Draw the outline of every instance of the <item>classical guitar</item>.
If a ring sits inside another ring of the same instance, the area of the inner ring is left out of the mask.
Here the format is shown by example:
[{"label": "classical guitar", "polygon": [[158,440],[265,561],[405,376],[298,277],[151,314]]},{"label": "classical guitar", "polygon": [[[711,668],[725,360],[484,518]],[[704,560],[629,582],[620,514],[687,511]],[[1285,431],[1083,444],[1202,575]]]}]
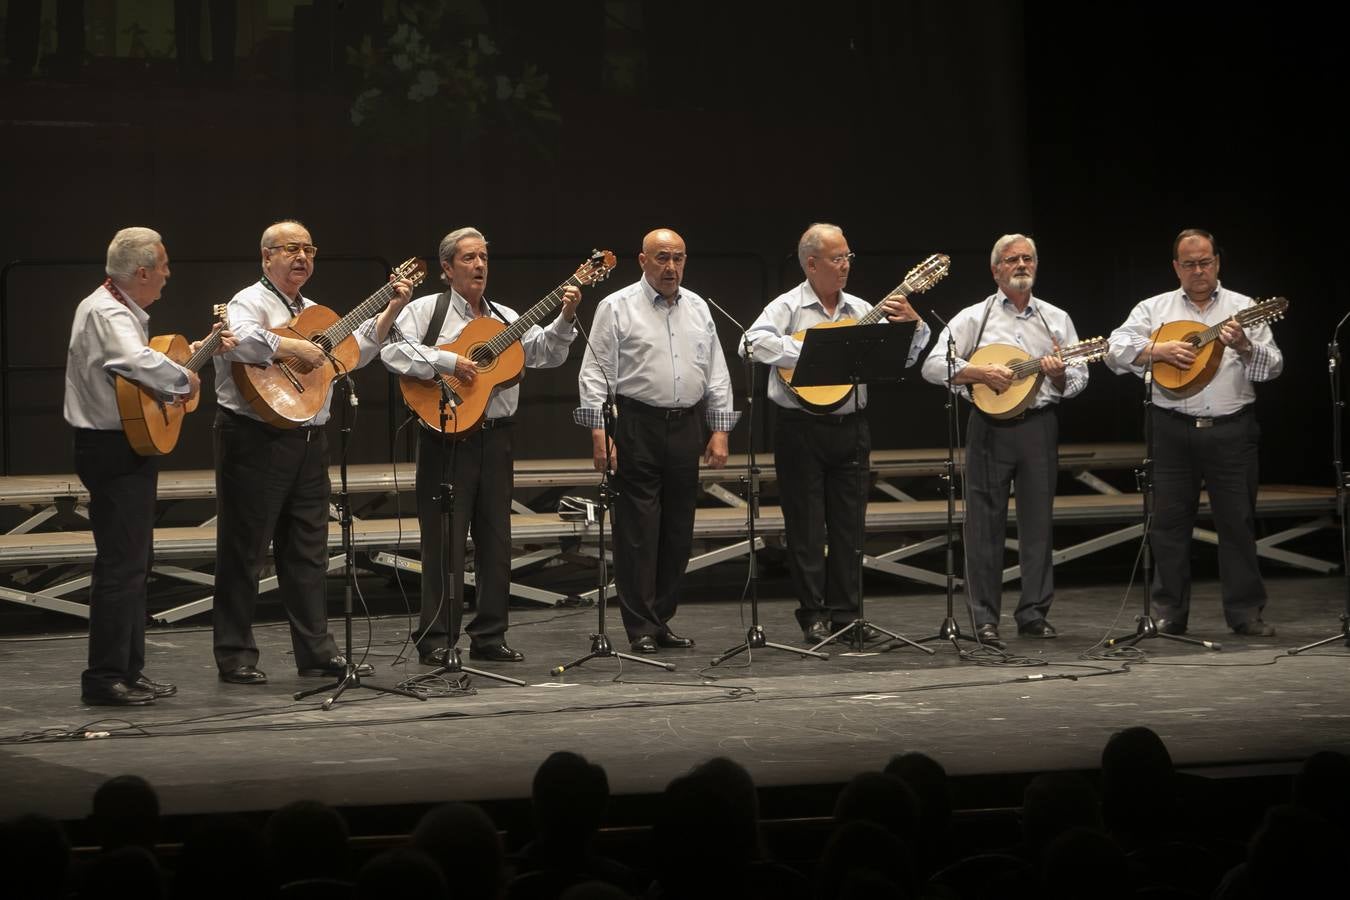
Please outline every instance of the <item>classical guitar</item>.
[{"label": "classical guitar", "polygon": [[[121,376],[115,376],[116,398],[124,432],[134,451],[141,456],[154,456],[168,454],[178,443],[184,414],[195,411],[199,404],[200,391],[185,403],[166,402],[136,382]],[[213,355],[221,340],[221,330],[213,330],[195,352],[190,352],[190,344],[184,336],[177,334],[154,336],[147,344],[190,371],[198,372]],[[213,311],[224,326],[228,327],[225,304],[213,306]]]},{"label": "classical guitar", "polygon": [[[1013,371],[1013,381],[1006,390],[999,392],[982,383],[971,384],[973,402],[985,414],[998,419],[1013,418],[1023,413],[1034,400],[1045,376],[1041,369],[1041,357],[1032,357],[1023,349],[1008,344],[992,343],[979,348],[969,359],[971,365],[1004,365]],[[1108,350],[1108,341],[1101,337],[1095,337],[1061,349],[1058,355],[1066,366],[1085,364],[1102,358]]]},{"label": "classical guitar", "polygon": [[[366,320],[382,311],[395,294],[394,283],[390,281],[343,317],[319,304],[306,308],[288,324],[270,331],[280,336],[311,341],[326,351],[328,357],[321,366],[310,369],[292,357],[275,358],[267,363],[247,364],[238,362],[232,363],[232,375],[242,397],[262,420],[278,428],[294,428],[311,419],[322,409],[334,379],[354,369],[359,361],[360,350],[353,332]],[[410,258],[394,271],[395,276],[415,286],[425,278],[426,266],[422,259]]]},{"label": "classical guitar", "polygon": [[440,374],[437,379],[423,380],[401,375],[400,384],[405,404],[430,428],[441,431],[441,398],[446,397],[448,407],[444,433],[454,437],[465,437],[481,426],[493,389],[514,384],[522,377],[525,361],[524,349],[519,342],[526,331],[561,306],[566,287],[592,285],[604,280],[617,263],[614,252],[597,250],[573,274],[508,326],[490,317],[475,318],[466,325],[455,340],[438,348],[452,352],[473,362],[477,370],[473,383],[467,383],[451,374]]},{"label": "classical guitar", "polygon": [[[778,367],[777,374],[805,409],[822,414],[829,413],[843,405],[849,398],[853,390],[852,384],[793,387],[792,380],[795,368]],[[950,258],[943,254],[934,254],[910,270],[901,284],[888,294],[887,298],[898,296],[906,297],[926,291],[947,275],[950,267]],[[860,319],[842,318],[836,321],[819,323],[811,328],[828,328],[859,325],[870,325],[880,322],[884,314],[883,307],[879,304]],[[793,333],[793,337],[800,341],[805,339],[806,332],[809,328]]]},{"label": "classical guitar", "polygon": [[[1187,341],[1196,349],[1196,360],[1185,370],[1159,360],[1153,364],[1154,382],[1176,397],[1190,397],[1202,390],[1214,377],[1226,346],[1217,340],[1224,321],[1208,327],[1199,322],[1183,320],[1164,324],[1151,335],[1150,342]],[[1289,304],[1285,297],[1276,297],[1254,303],[1240,311],[1234,317],[1243,328],[1262,323],[1280,320],[1285,314]]]}]

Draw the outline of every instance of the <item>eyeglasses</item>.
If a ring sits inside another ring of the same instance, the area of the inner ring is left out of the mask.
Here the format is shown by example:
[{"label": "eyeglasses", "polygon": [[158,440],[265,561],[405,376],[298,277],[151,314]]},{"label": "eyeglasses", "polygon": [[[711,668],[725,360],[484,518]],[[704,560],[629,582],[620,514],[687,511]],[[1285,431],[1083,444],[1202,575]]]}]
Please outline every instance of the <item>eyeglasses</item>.
[{"label": "eyeglasses", "polygon": [[1036,264],[1036,256],[1029,254],[1021,254],[1004,257],[999,261],[1004,265],[1015,265],[1019,263],[1026,265]]},{"label": "eyeglasses", "polygon": [[815,258],[826,259],[835,266],[840,266],[847,262],[852,262],[857,255],[853,252],[847,252],[849,253],[837,255],[830,257],[817,257]]},{"label": "eyeglasses", "polygon": [[312,244],[303,244],[296,242],[289,242],[284,244],[271,246],[264,248],[273,251],[280,250],[290,256],[296,256],[302,253],[306,256],[312,258],[317,256],[318,248]]},{"label": "eyeglasses", "polygon": [[1200,271],[1205,271],[1211,269],[1217,262],[1216,258],[1211,257],[1199,260],[1187,260],[1179,262],[1180,267],[1189,272]]}]

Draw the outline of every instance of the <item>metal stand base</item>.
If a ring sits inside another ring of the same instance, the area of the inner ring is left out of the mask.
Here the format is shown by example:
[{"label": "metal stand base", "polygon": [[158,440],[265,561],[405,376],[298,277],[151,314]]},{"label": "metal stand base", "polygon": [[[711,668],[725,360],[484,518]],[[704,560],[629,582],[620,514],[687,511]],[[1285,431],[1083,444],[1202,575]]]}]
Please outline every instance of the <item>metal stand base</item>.
[{"label": "metal stand base", "polygon": [[1290,656],[1331,643],[1343,640],[1346,646],[1350,648],[1350,615],[1342,615],[1341,619],[1342,625],[1341,633],[1317,641],[1288,651]]},{"label": "metal stand base", "polygon": [[460,650],[454,646],[445,649],[445,660],[435,669],[424,677],[435,677],[446,674],[457,674],[462,673],[492,679],[520,687],[527,686],[525,681],[463,665]]},{"label": "metal stand base", "polygon": [[817,644],[810,648],[813,652],[835,641],[846,641],[854,651],[859,652],[865,649],[864,633],[867,628],[871,628],[885,635],[891,640],[886,643],[898,641],[920,650],[929,655],[934,655],[935,651],[904,636],[881,627],[864,619],[858,618],[844,626]]},{"label": "metal stand base", "polygon": [[569,669],[577,667],[593,659],[602,658],[616,658],[644,664],[670,671],[674,671],[677,667],[671,663],[664,662],[614,650],[606,633],[596,633],[591,636],[592,641],[590,652],[572,662],[556,666],[550,670],[550,674],[555,676],[560,675]]},{"label": "metal stand base", "polygon": [[321,709],[330,710],[341,695],[349,689],[367,690],[407,697],[425,702],[426,697],[402,689],[362,683],[358,665],[349,660],[345,673],[335,684],[318,687],[294,693],[292,698],[297,701],[317,694],[332,690],[333,694],[322,702]]},{"label": "metal stand base", "polygon": [[943,620],[937,632],[931,635],[918,639],[917,643],[922,644],[937,641],[950,641],[960,651],[960,642],[964,641],[979,646],[985,646],[978,638],[972,637],[961,632],[959,624],[952,615],[947,615]]},{"label": "metal stand base", "polygon": [[829,659],[828,653],[819,652],[814,649],[804,649],[767,641],[763,627],[759,625],[753,625],[747,631],[745,641],[711,660],[710,665],[716,666],[742,653],[754,649],[768,648],[797,654],[803,657],[814,657],[820,659]]},{"label": "metal stand base", "polygon": [[1104,647],[1109,648],[1120,646],[1134,646],[1143,640],[1161,638],[1181,643],[1199,646],[1209,650],[1222,651],[1222,643],[1166,633],[1158,628],[1157,624],[1151,615],[1146,614],[1138,618],[1136,632],[1132,635],[1111,639],[1105,642]]}]

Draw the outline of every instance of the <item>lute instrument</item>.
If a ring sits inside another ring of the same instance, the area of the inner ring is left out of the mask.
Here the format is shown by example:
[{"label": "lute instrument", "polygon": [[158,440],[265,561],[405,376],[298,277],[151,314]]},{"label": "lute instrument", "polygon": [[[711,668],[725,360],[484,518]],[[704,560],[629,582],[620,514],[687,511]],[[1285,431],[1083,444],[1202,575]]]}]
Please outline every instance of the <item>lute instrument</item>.
[{"label": "lute instrument", "polygon": [[[1182,398],[1193,396],[1210,383],[1216,373],[1226,346],[1217,339],[1223,325],[1230,320],[1226,319],[1210,327],[1199,322],[1184,320],[1166,323],[1152,333],[1150,339],[1151,345],[1171,341],[1186,341],[1195,348],[1196,358],[1190,367],[1183,369],[1162,361],[1154,361],[1153,366],[1154,383],[1168,391],[1171,395]],[[1288,300],[1282,296],[1253,303],[1233,316],[1244,329],[1253,325],[1280,320],[1287,312]]]},{"label": "lute instrument", "polygon": [[[1010,419],[1022,414],[1035,399],[1045,376],[1041,368],[1041,357],[1032,357],[1023,349],[1008,344],[992,343],[979,348],[969,359],[970,365],[1003,365],[1013,371],[1013,381],[1005,391],[997,392],[986,384],[976,383],[971,385],[972,401],[983,413],[997,419]],[[1108,341],[1100,336],[1073,344],[1060,350],[1057,355],[1066,366],[1081,365],[1101,359],[1108,350]]]}]

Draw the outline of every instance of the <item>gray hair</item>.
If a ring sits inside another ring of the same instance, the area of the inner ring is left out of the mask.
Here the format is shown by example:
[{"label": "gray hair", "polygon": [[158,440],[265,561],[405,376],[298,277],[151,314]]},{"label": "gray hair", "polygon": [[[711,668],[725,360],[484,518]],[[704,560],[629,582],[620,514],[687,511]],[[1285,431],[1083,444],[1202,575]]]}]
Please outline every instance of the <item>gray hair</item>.
[{"label": "gray hair", "polygon": [[[441,240],[438,251],[439,260],[443,263],[451,263],[459,243],[464,240],[471,238],[476,238],[487,243],[485,236],[478,230],[470,226],[465,226],[452,231]],[[443,282],[449,283],[449,279],[442,270],[441,278]]]},{"label": "gray hair", "polygon": [[797,252],[799,263],[804,272],[806,271],[808,258],[819,253],[823,246],[824,237],[828,233],[842,234],[842,229],[835,224],[817,222],[809,226],[800,238]]},{"label": "gray hair", "polygon": [[298,226],[308,232],[308,228],[303,223],[296,219],[285,219],[273,223],[264,230],[260,239],[260,250],[272,247],[273,243],[276,239],[276,231],[282,227],[289,225]]},{"label": "gray hair", "polygon": [[128,227],[118,231],[108,246],[105,269],[106,274],[115,280],[124,281],[131,279],[141,267],[153,269],[158,261],[158,247],[162,242],[161,235],[152,229],[145,227]]},{"label": "gray hair", "polygon": [[991,252],[991,267],[997,266],[1000,261],[1005,250],[1012,244],[1019,241],[1025,241],[1030,245],[1033,256],[1038,257],[1038,253],[1034,239],[1024,234],[1016,233],[1014,234],[1005,234],[996,241]]}]

